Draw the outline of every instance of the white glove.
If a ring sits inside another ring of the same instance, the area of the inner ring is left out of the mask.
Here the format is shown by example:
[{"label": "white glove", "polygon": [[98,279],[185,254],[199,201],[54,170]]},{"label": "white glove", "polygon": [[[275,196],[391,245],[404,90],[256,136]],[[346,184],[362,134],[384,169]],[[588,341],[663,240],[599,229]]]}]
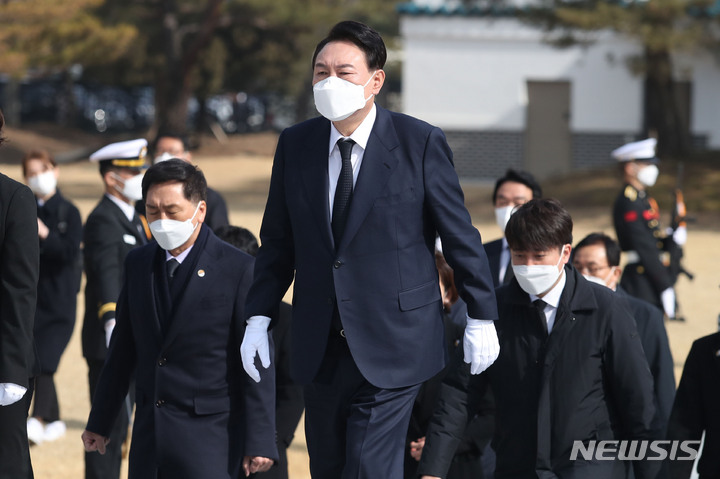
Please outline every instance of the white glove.
[{"label": "white glove", "polygon": [[106,347],[109,347],[110,342],[112,335],[112,333],[116,324],[116,319],[112,318],[105,321],[104,326],[106,343]]},{"label": "white glove", "polygon": [[21,399],[25,394],[28,388],[12,383],[0,383],[0,406],[6,406],[11,405],[15,403]]},{"label": "white glove", "polygon": [[672,236],[674,241],[677,245],[682,246],[686,243],[687,239],[687,230],[686,226],[679,226],[673,231]]},{"label": "white glove", "polygon": [[246,330],[244,336],[240,349],[241,357],[244,369],[251,378],[257,382],[261,380],[260,374],[254,364],[256,355],[259,355],[262,364],[264,368],[270,367],[268,328],[270,322],[270,318],[263,316],[254,316],[247,320]]},{"label": "white glove", "polygon": [[464,362],[471,364],[471,374],[479,374],[485,370],[497,359],[500,349],[496,329],[492,320],[478,320],[468,317],[463,341],[464,353]]},{"label": "white glove", "polygon": [[663,307],[665,313],[668,318],[675,318],[675,290],[671,287],[664,290],[661,294],[661,300]]}]

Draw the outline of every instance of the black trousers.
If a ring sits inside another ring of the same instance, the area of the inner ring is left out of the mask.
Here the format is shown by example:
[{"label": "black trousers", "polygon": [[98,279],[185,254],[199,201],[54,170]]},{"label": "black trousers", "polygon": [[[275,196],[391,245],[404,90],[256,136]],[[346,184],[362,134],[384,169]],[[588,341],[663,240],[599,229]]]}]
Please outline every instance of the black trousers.
[{"label": "black trousers", "polygon": [[59,406],[56,389],[54,381],[53,374],[49,373],[43,373],[36,377],[35,382],[34,403],[32,416],[41,419],[46,423],[50,423],[59,420]]},{"label": "black trousers", "polygon": [[312,479],[395,479],[403,477],[403,461],[405,441],[413,404],[421,385],[392,389],[383,389],[372,385],[360,373],[350,353],[346,341],[334,333],[329,342],[327,352],[315,381],[305,388],[305,426]]},{"label": "black trousers", "polygon": [[29,381],[30,387],[21,400],[11,405],[5,406],[0,406],[0,479],[33,479],[33,475],[27,433],[27,422],[28,412],[33,392],[33,379]]},{"label": "black trousers", "polygon": [[[122,459],[122,445],[126,438],[128,433],[129,421],[129,415],[127,410],[122,410],[115,421],[109,437],[110,441],[106,447],[106,452],[103,456],[97,452],[85,452],[85,479],[119,479]],[[88,375],[91,401],[92,401],[105,360],[86,359],[89,367]]]}]

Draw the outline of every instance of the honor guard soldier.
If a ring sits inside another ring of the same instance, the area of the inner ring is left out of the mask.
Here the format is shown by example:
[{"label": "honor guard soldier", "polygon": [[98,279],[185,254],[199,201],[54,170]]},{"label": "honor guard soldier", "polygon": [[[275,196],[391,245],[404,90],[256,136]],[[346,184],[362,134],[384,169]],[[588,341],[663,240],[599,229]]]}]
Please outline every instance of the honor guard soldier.
[{"label": "honor guard soldier", "polygon": [[646,188],[651,187],[655,184],[659,171],[657,165],[659,161],[655,154],[656,139],[650,138],[645,140],[627,144],[614,150],[611,154],[621,165],[624,181],[624,185],[614,204],[613,217],[617,238],[627,262],[621,281],[621,286],[631,295],[649,302],[662,309],[667,317],[672,320],[676,320],[676,297],[674,287],[675,279],[669,270],[670,262],[670,248],[684,245],[687,234],[686,229],[683,225],[672,231],[667,232],[660,228],[660,217],[657,202],[647,193]]},{"label": "honor guard soldier", "polygon": [[[115,324],[115,307],[121,288],[125,257],[132,248],[147,243],[150,236],[146,219],[135,212],[134,202],[142,198],[141,184],[146,161],[147,142],[144,138],[107,145],[90,156],[90,161],[97,162],[104,186],[104,195],[87,219],[84,228],[84,267],[86,275],[85,304],[85,314],[82,332],[82,346],[89,370],[88,375],[91,401],[106,357],[108,343]],[[86,479],[114,479],[119,477],[122,455],[121,447],[127,435],[129,416],[129,409],[127,414],[120,414],[110,435],[111,441],[106,455],[85,453]]]}]

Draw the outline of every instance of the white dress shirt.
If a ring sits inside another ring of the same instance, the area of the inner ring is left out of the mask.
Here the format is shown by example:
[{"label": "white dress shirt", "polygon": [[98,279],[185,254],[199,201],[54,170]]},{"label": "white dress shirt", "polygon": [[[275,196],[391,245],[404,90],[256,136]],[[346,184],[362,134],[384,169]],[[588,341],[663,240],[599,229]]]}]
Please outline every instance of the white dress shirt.
[{"label": "white dress shirt", "polygon": [[498,284],[502,285],[504,280],[511,257],[508,244],[506,238],[502,237],[502,247],[499,261],[499,265],[498,276],[499,282]]},{"label": "white dress shirt", "polygon": [[131,223],[135,215],[135,210],[133,205],[129,204],[114,196],[107,193],[105,193],[105,196],[115,203],[122,211]]},{"label": "white dress shirt", "polygon": [[171,255],[169,251],[165,250],[166,256],[166,261],[168,261],[172,259],[174,259],[179,262],[178,263],[182,264],[182,263],[188,255],[192,249],[194,245],[195,244],[191,245],[185,250],[176,256]]},{"label": "white dress shirt", "polygon": [[329,145],[328,176],[329,183],[328,194],[330,218],[332,217],[334,198],[340,173],[342,166],[342,160],[339,149],[337,146],[337,141],[342,138],[347,138],[352,139],[355,143],[352,150],[351,156],[351,160],[353,171],[353,187],[356,183],[363,159],[365,150],[377,115],[376,107],[374,103],[371,110],[363,121],[349,137],[343,137],[331,122],[331,128]]}]

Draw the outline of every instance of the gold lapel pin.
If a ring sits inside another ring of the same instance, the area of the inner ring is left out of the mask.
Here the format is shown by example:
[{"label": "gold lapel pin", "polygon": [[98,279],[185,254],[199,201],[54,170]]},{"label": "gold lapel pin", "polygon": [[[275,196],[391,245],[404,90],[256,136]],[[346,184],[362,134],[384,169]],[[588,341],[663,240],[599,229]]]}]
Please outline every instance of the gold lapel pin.
[{"label": "gold lapel pin", "polygon": [[205,276],[205,270],[201,269],[197,271],[197,275],[202,278],[203,277]]}]

